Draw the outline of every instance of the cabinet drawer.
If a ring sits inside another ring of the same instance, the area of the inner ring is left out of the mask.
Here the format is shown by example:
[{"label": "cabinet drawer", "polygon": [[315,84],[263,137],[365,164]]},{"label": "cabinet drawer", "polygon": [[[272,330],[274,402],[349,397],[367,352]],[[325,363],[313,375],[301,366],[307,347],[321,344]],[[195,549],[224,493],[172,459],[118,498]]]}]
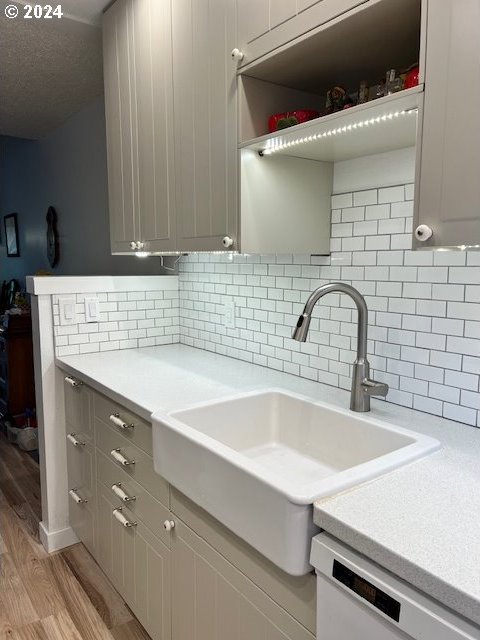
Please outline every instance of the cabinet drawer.
[{"label": "cabinet drawer", "polygon": [[152,456],[152,432],[151,425],[134,414],[130,412],[120,405],[99,394],[94,394],[94,414],[96,419],[111,427],[129,441],[133,443],[149,455]]},{"label": "cabinet drawer", "polygon": [[[96,435],[97,447],[101,451],[121,469],[130,477],[137,481],[143,487],[163,504],[169,508],[169,485],[163,478],[154,471],[153,462],[152,458],[126,438],[101,422],[97,420],[96,425]],[[114,451],[132,464],[124,465],[116,459],[113,453]]]},{"label": "cabinet drawer", "polygon": [[[164,529],[164,522],[171,520],[172,516],[169,510],[152,496],[137,482],[100,451],[97,449],[97,477],[111,493],[111,498],[125,505],[134,515],[136,519],[140,519],[166,546],[170,547],[171,534]],[[124,501],[112,490],[114,485],[132,499]]]},{"label": "cabinet drawer", "polygon": [[92,391],[79,380],[73,376],[67,375],[64,379],[64,385],[65,407],[67,433],[74,433],[81,437],[83,441],[93,441],[93,428],[91,411],[92,403]]},{"label": "cabinet drawer", "polygon": [[92,554],[95,554],[95,537],[96,489],[94,450],[89,443],[74,445],[67,439],[67,462],[68,480],[69,518],[71,526],[79,538],[86,546]]},{"label": "cabinet drawer", "polygon": [[77,503],[69,496],[69,517],[70,525],[78,537],[85,545],[92,555],[96,556],[96,510],[94,504]]},{"label": "cabinet drawer", "polygon": [[67,437],[67,460],[68,482],[68,491],[73,490],[77,491],[81,498],[87,500],[89,504],[94,502],[95,494],[95,468],[94,451],[93,446],[80,440],[80,438],[76,438],[75,441],[83,444],[74,445]]},{"label": "cabinet drawer", "polygon": [[[99,529],[98,560],[100,565],[110,578],[118,590],[153,640],[169,640],[171,636],[171,610],[170,591],[171,569],[171,551],[140,521],[136,520],[135,515],[117,500],[111,498],[111,492],[99,481],[97,486],[98,500],[98,525]],[[117,520],[113,512],[121,506],[121,514],[131,526],[127,527]]]}]

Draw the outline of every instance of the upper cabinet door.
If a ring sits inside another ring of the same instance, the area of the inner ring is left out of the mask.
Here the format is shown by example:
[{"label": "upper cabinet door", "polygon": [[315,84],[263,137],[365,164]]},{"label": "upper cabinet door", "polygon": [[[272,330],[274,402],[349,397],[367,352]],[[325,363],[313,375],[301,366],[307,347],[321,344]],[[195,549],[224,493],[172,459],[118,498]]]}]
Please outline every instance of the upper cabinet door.
[{"label": "upper cabinet door", "polygon": [[175,199],[174,174],[172,49],[170,0],[118,0],[104,15],[104,63],[111,234],[113,252],[131,252],[131,242],[142,242],[142,250],[154,252],[175,250],[175,228],[174,219]]},{"label": "upper cabinet door", "polygon": [[480,244],[480,163],[479,119],[480,109],[480,41],[478,27],[480,23],[480,0],[443,0],[429,2],[428,11],[425,93],[419,173],[417,184],[416,225],[425,224],[433,230],[433,236],[427,241],[414,240],[415,247],[472,245]]},{"label": "upper cabinet door", "polygon": [[223,238],[228,235],[235,242],[229,249],[236,249],[238,193],[237,188],[236,72],[236,66],[230,54],[235,45],[235,0],[174,0],[172,7],[175,131],[175,160],[177,223],[177,250],[182,251],[215,251],[224,249]]},{"label": "upper cabinet door", "polygon": [[267,54],[361,4],[369,0],[238,0],[237,4],[238,26],[238,39],[235,47],[241,50],[244,56],[239,66],[243,66]]},{"label": "upper cabinet door", "polygon": [[139,239],[138,204],[138,183],[136,177],[136,151],[135,102],[132,87],[133,76],[130,55],[133,48],[133,16],[131,0],[118,0],[105,14],[103,24],[103,50],[107,147],[109,202],[111,245],[112,253],[122,253],[131,251],[130,243]]}]

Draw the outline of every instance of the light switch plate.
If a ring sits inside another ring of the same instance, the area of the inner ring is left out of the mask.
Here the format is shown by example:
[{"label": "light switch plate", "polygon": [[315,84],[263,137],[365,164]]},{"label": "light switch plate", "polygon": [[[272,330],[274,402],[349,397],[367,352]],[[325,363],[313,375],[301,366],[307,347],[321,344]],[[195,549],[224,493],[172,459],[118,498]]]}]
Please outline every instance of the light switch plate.
[{"label": "light switch plate", "polygon": [[234,329],[236,325],[235,320],[236,311],[235,310],[235,300],[230,300],[224,304],[224,327]]},{"label": "light switch plate", "polygon": [[97,297],[85,297],[85,318],[87,323],[93,323],[98,322],[99,311],[98,307],[99,301]]},{"label": "light switch plate", "polygon": [[60,325],[66,326],[69,325],[73,325],[77,323],[76,306],[76,301],[75,297],[67,297],[65,298],[60,298],[59,303]]}]

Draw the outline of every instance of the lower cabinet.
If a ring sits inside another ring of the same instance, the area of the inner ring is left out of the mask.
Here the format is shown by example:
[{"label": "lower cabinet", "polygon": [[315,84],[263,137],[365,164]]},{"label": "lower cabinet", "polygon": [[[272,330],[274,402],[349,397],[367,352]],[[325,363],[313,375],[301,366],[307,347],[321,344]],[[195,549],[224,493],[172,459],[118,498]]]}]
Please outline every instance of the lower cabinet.
[{"label": "lower cabinet", "polygon": [[[106,398],[82,386],[81,394],[91,394],[90,411],[86,411],[76,395],[66,393],[67,456],[70,502],[70,523],[152,639],[159,640],[314,640],[315,616],[314,575],[295,578],[285,574],[251,549],[219,523],[168,485],[164,479],[154,473],[150,447],[138,448],[143,432],[135,432],[140,419],[128,419],[128,429],[116,433],[105,421]],[[117,407],[115,412],[124,415],[123,407]],[[85,436],[91,433],[92,442]]]},{"label": "lower cabinet", "polygon": [[[111,491],[99,482],[97,487],[98,503],[98,524],[99,540],[97,560],[127,603],[153,640],[169,640],[171,636],[170,582],[171,576],[171,552],[141,521],[137,520],[130,510],[111,497]],[[123,522],[115,517],[120,513]]]},{"label": "lower cabinet", "polygon": [[179,520],[176,524],[172,547],[172,637],[176,640],[210,640],[214,638],[221,640],[310,640],[314,637],[309,632],[250,580],[207,543]]}]

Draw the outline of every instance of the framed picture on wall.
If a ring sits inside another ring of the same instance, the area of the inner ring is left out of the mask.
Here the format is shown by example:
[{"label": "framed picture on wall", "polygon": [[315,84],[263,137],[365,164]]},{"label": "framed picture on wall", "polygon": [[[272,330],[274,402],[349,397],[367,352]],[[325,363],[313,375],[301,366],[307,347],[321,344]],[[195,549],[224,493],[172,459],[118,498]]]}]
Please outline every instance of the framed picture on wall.
[{"label": "framed picture on wall", "polygon": [[17,215],[15,212],[4,217],[5,236],[6,240],[7,254],[8,257],[20,257],[20,253],[18,235],[18,230]]}]

